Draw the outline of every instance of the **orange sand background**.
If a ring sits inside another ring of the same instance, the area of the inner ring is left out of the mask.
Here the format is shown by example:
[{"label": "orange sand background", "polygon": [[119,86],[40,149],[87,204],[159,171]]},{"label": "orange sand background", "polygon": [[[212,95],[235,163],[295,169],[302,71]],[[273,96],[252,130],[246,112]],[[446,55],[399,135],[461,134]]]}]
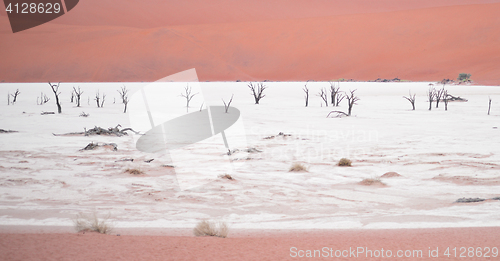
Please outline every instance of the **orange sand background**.
[{"label": "orange sand background", "polygon": [[[102,235],[97,233],[53,234],[0,234],[0,252],[3,260],[274,260],[428,260],[496,260],[499,258],[478,258],[475,251],[472,258],[468,257],[468,248],[481,249],[500,246],[500,228],[439,228],[435,229],[360,230],[347,230],[306,232],[302,231],[283,231],[270,234],[266,233],[251,232],[246,235],[242,230],[238,235],[224,239],[209,237],[177,236]],[[423,258],[390,258],[372,257],[361,254],[357,257],[340,258],[334,257],[299,258],[290,256],[290,247],[305,250],[320,250],[325,247],[342,250],[360,247],[372,250],[391,250],[394,256],[398,250],[422,250]],[[429,258],[429,249],[434,250],[438,249],[439,258]],[[460,247],[467,247],[466,258],[459,258],[460,254],[464,252]],[[450,247],[450,257],[444,256],[445,250]],[[452,251],[453,247],[457,247],[456,254]]]},{"label": "orange sand background", "polygon": [[472,74],[472,79],[481,84],[500,84],[500,15],[500,0],[431,0],[413,1],[408,0],[354,1],[301,0],[257,1],[244,0],[190,1],[123,1],[118,5],[110,0],[86,0],[79,3],[72,11],[60,18],[36,28],[13,34],[4,10],[0,14],[0,82],[39,82],[52,81],[89,82],[154,81],[171,74],[191,68],[196,68],[200,81],[260,81],[264,80],[283,81],[329,80],[341,78],[360,80],[373,80],[377,78],[396,78],[417,81],[438,81],[444,78],[454,79],[463,72]]}]

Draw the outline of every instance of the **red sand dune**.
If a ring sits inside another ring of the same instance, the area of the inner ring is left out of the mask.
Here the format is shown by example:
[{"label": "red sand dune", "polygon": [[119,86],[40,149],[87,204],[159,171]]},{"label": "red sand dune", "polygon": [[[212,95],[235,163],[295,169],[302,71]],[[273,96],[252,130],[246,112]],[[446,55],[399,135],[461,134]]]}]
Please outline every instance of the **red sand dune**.
[{"label": "red sand dune", "polygon": [[500,84],[500,72],[497,68],[500,63],[500,16],[500,0],[424,0],[420,1],[398,0],[368,1],[327,0],[231,1],[226,0],[208,1],[197,0],[168,3],[159,0],[145,1],[124,1],[118,6],[110,0],[84,0],[68,14],[50,23],[13,35],[4,12],[0,19],[0,81],[13,82],[78,81],[154,81],[171,74],[195,67],[201,81],[268,80],[286,81],[299,80],[329,80],[341,78],[360,80],[397,77],[416,81],[454,79],[462,72],[470,73],[476,82],[484,84]]},{"label": "red sand dune", "polygon": [[[102,235],[93,233],[63,234],[0,234],[0,252],[3,260],[154,260],[315,260],[498,260],[498,254],[494,258],[493,247],[499,248],[500,240],[498,227],[492,228],[450,228],[428,229],[366,230],[347,230],[312,232],[290,231],[271,234],[256,234],[235,236],[224,239],[207,237],[177,236],[158,236]],[[314,256],[313,250],[321,250],[325,247],[329,248],[327,252],[316,252],[316,258],[306,257],[300,258],[299,255],[306,255],[309,249]],[[344,257],[335,257],[343,254]],[[387,257],[391,253],[391,258]]]}]

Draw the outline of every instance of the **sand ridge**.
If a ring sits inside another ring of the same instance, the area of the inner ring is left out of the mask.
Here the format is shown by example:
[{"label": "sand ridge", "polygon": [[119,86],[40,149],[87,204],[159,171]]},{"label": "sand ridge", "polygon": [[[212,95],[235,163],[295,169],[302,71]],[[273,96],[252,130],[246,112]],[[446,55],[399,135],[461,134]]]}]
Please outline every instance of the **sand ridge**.
[{"label": "sand ridge", "polygon": [[[312,12],[309,16],[285,15],[275,15],[276,20],[268,20],[271,16],[262,18],[236,19],[246,15],[237,13],[223,21],[212,23],[199,20],[193,24],[181,25],[173,21],[154,21],[139,28],[127,27],[126,23],[115,24],[102,19],[102,24],[92,26],[81,22],[50,23],[24,32],[12,34],[5,18],[0,21],[2,40],[0,44],[0,54],[3,60],[0,66],[0,81],[12,82],[77,81],[114,82],[127,81],[154,81],[167,75],[191,68],[196,68],[201,81],[272,80],[276,81],[352,79],[359,80],[373,80],[379,78],[396,78],[417,81],[437,81],[446,78],[455,79],[461,71],[472,74],[472,79],[482,84],[500,84],[500,75],[496,69],[500,56],[497,50],[499,36],[500,18],[496,15],[500,9],[500,3],[430,7],[425,9],[405,7],[402,11],[388,8],[389,12],[378,12],[341,15],[326,16]],[[75,19],[86,9],[76,10]],[[60,19],[71,19],[70,14]],[[175,24],[166,26],[152,27],[163,24]]]}]

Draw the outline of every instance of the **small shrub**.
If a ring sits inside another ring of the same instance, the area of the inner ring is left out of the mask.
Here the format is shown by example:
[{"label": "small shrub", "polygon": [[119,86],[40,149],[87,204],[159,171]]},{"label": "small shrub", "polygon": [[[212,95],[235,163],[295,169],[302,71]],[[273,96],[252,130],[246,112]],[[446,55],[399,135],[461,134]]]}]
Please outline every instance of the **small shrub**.
[{"label": "small shrub", "polygon": [[78,232],[84,231],[97,232],[103,234],[107,234],[111,232],[112,228],[112,227],[108,220],[109,220],[109,216],[103,219],[99,219],[94,212],[92,215],[88,215],[80,213],[79,213],[75,219],[74,220],[75,227]]},{"label": "small shrub", "polygon": [[299,163],[296,163],[294,164],[290,167],[289,172],[300,172],[307,171],[306,167]]},{"label": "small shrub", "polygon": [[464,81],[468,81],[470,79],[471,75],[471,74],[464,73],[460,73],[457,79],[460,82]]},{"label": "small shrub", "polygon": [[193,230],[194,235],[198,237],[199,236],[213,236],[217,237],[226,238],[228,234],[229,230],[229,229],[226,223],[222,222],[212,222],[205,220],[199,222]]},{"label": "small shrub", "polygon": [[125,172],[133,175],[139,175],[144,174],[141,170],[137,169],[129,169],[125,170]]},{"label": "small shrub", "polygon": [[234,179],[231,175],[227,174],[223,174],[225,175],[220,175],[219,178],[223,179],[234,180]]},{"label": "small shrub", "polygon": [[338,166],[352,166],[352,161],[346,158],[341,158],[339,162],[338,161]]}]

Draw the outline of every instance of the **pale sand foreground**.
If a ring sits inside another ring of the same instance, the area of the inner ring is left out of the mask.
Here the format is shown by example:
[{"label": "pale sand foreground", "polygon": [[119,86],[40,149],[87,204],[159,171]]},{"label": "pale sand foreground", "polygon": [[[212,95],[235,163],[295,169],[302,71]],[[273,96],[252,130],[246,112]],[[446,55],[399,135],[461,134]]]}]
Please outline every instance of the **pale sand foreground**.
[{"label": "pale sand foreground", "polygon": [[[254,232],[237,231],[235,235],[225,239],[209,237],[177,236],[100,235],[95,233],[33,234],[0,234],[0,251],[3,260],[294,260],[298,259],[317,260],[381,260],[388,259],[387,255],[392,253],[392,260],[428,260],[432,254],[432,260],[497,260],[491,250],[488,258],[478,256],[486,254],[486,248],[500,247],[500,227],[492,228],[454,228],[379,230],[339,230],[309,231],[291,230],[279,232],[260,231]],[[298,255],[306,255],[309,249],[312,256],[317,249],[315,258],[299,258]],[[335,250],[339,254],[345,257],[335,257]],[[469,247],[474,248],[474,252],[469,252]],[[448,247],[450,256],[445,255]],[[463,253],[467,258],[459,257]],[[464,246],[467,250],[460,250]],[[404,256],[395,258],[399,254]],[[456,247],[456,252],[452,249]]]}]

